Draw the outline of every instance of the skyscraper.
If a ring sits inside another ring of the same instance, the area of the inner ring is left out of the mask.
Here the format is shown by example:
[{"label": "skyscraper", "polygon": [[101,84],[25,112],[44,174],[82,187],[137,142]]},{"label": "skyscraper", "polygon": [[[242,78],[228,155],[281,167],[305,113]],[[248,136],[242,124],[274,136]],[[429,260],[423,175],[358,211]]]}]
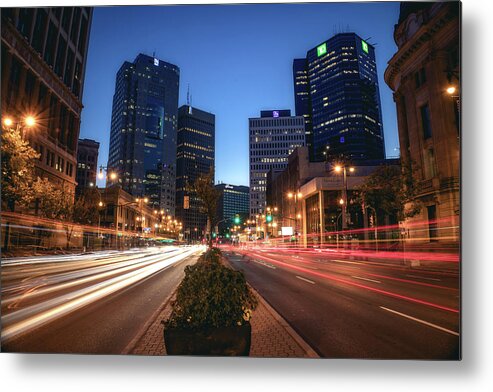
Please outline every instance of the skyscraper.
[{"label": "skyscraper", "polygon": [[176,197],[176,217],[183,225],[183,230],[186,239],[200,239],[207,226],[207,217],[200,209],[200,201],[191,189],[197,177],[214,169],[215,157],[215,115],[185,104],[179,108],[178,119],[178,127]]},{"label": "skyscraper", "polygon": [[116,183],[120,184],[124,190],[135,196],[146,196],[149,200],[149,205],[157,209],[164,209],[173,216],[175,212],[176,145],[178,112],[179,68],[174,65],[140,53],[133,62],[125,62],[117,73],[115,91],[113,99],[108,171],[114,171],[118,177],[114,181],[108,180],[109,184]]},{"label": "skyscraper", "polygon": [[265,212],[266,202],[266,187],[267,175],[270,170],[281,170],[285,168],[288,161],[288,157],[296,147],[300,147],[305,145],[305,124],[303,116],[291,116],[291,110],[271,110],[267,111],[261,111],[261,118],[249,118],[249,145],[250,167],[250,212],[251,216]]},{"label": "skyscraper", "polygon": [[[307,129],[311,148],[311,156],[314,160],[335,159],[348,159],[354,161],[373,159],[381,159],[385,158],[383,128],[374,47],[354,33],[341,33],[309,50],[306,57],[306,70],[308,83],[309,109],[311,126]],[[293,64],[296,106],[301,112],[296,114],[305,115],[306,103],[302,84],[298,84],[302,79],[302,59],[296,59]]]},{"label": "skyscraper", "polygon": [[90,29],[92,17],[92,7],[57,7],[55,8],[1,8],[1,106],[3,119],[10,118],[13,123],[21,123],[26,116],[33,116],[35,123],[34,127],[23,134],[30,144],[41,156],[36,163],[36,174],[47,179],[55,185],[64,186],[68,192],[74,192],[76,185],[76,153],[79,134],[84,78]]},{"label": "skyscraper", "polygon": [[306,57],[302,59],[295,59],[293,62],[293,71],[295,99],[295,112],[296,116],[303,116],[305,120],[305,125],[306,145],[310,152],[313,142],[311,120],[311,106],[308,76],[307,62]]}]

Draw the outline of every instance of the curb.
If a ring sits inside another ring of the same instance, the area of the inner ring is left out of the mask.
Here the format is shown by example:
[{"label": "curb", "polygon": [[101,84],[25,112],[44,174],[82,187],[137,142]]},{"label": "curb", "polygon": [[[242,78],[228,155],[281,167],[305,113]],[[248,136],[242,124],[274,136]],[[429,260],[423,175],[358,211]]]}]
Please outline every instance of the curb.
[{"label": "curb", "polygon": [[[261,303],[265,306],[267,310],[274,318],[286,331],[304,351],[305,351],[309,358],[321,358],[312,347],[292,328],[289,324],[255,289],[247,282],[247,283],[250,288],[258,298]],[[227,258],[223,255],[223,259],[225,259],[230,267],[233,268],[231,264]]]},{"label": "curb", "polygon": [[172,290],[170,294],[166,297],[162,304],[151,316],[147,321],[139,330],[129,343],[125,347],[120,354],[125,355],[130,354],[136,347],[138,343],[159,316],[163,310],[167,307],[172,299],[175,295],[181,282],[181,279]]},{"label": "curb", "polygon": [[265,306],[267,310],[274,318],[286,331],[304,351],[305,351],[309,358],[321,358],[312,347],[292,328],[289,324],[269,303],[249,284],[248,285],[250,288],[256,295],[260,301]]},{"label": "curb", "polygon": [[142,338],[161,313],[168,305],[175,294],[181,282],[179,282],[172,291],[166,298],[163,303],[152,315],[147,321],[139,330],[131,341],[127,345],[122,351],[121,354],[125,355],[130,354],[134,350],[138,343]]}]

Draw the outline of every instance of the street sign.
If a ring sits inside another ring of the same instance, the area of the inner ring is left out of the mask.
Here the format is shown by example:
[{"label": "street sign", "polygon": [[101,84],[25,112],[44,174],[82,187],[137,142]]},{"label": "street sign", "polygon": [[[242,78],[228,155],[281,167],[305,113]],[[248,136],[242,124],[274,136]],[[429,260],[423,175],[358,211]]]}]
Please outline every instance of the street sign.
[{"label": "street sign", "polygon": [[293,235],[293,227],[281,227],[281,232],[283,236],[289,236]]}]

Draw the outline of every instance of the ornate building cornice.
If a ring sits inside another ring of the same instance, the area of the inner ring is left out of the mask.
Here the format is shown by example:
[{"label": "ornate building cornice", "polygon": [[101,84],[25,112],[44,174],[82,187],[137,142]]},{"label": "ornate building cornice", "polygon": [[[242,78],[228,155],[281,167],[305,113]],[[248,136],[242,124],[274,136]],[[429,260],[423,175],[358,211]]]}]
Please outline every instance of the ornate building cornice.
[{"label": "ornate building cornice", "polygon": [[[436,3],[437,10],[433,7],[430,11],[431,17],[427,20],[425,12],[414,13],[410,15],[400,24],[396,26],[395,33],[395,41],[399,45],[399,49],[389,61],[386,69],[384,75],[385,82],[395,91],[395,77],[400,74],[402,65],[409,59],[439,31],[450,21],[457,17],[454,7],[458,6],[454,3]],[[433,11],[437,12],[433,15]]]}]

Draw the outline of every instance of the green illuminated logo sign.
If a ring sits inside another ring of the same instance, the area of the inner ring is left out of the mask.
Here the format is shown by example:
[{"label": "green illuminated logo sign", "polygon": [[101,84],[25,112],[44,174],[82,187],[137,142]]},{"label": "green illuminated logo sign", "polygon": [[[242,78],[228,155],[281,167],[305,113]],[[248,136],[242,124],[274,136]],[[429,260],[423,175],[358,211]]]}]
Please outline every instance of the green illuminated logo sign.
[{"label": "green illuminated logo sign", "polygon": [[361,42],[362,46],[362,50],[366,53],[368,53],[369,52],[368,45],[365,41],[362,40]]},{"label": "green illuminated logo sign", "polygon": [[327,53],[327,47],[326,43],[324,43],[317,47],[317,56],[319,57]]}]

